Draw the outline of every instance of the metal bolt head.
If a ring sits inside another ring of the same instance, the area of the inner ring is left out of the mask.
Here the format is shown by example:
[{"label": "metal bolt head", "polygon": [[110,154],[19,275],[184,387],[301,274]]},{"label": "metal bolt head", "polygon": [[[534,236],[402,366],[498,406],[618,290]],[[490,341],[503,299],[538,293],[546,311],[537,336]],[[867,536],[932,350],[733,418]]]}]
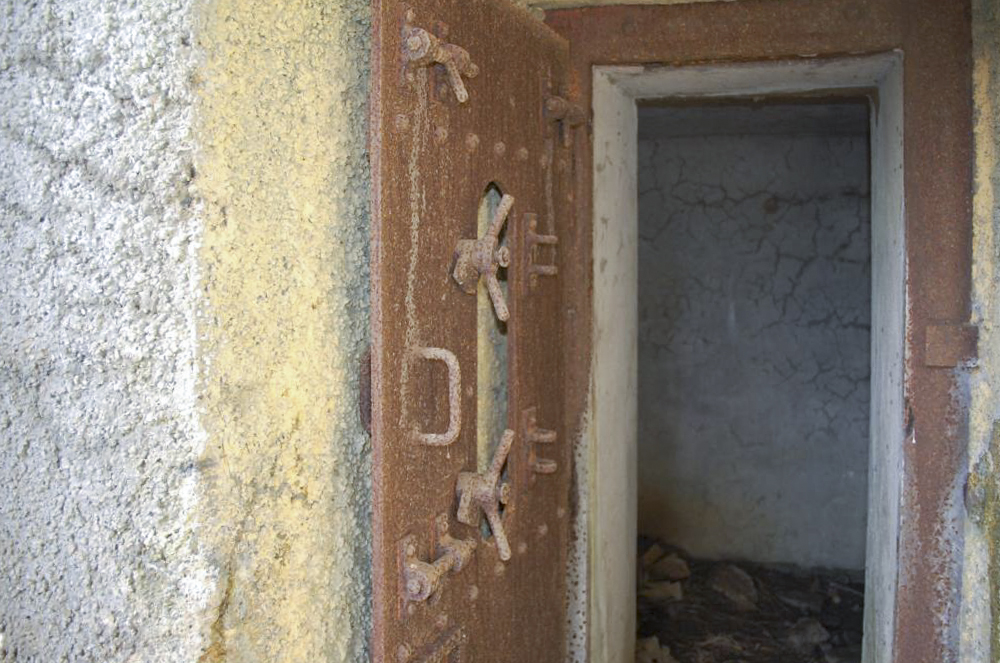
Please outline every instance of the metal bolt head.
[{"label": "metal bolt head", "polygon": [[500,266],[505,268],[509,266],[510,262],[510,252],[507,246],[502,246],[497,249],[496,254],[497,261]]},{"label": "metal bolt head", "polygon": [[505,505],[509,502],[511,494],[511,488],[509,483],[504,483],[500,485],[498,492],[498,498],[501,503]]}]

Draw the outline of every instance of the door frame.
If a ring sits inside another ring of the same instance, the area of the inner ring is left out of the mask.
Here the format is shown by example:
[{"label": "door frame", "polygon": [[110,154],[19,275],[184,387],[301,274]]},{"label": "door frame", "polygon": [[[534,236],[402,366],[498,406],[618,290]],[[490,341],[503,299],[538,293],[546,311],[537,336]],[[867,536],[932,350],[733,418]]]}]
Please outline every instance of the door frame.
[{"label": "door frame", "polygon": [[[868,554],[869,583],[880,588],[866,604],[865,663],[957,661],[962,543],[962,491],[967,473],[968,403],[961,396],[976,343],[976,330],[970,326],[972,195],[971,35],[967,2],[856,0],[746,2],[654,6],[620,6],[552,11],[546,21],[570,41],[579,100],[593,111],[593,141],[577,152],[577,229],[562,245],[580,258],[566,281],[588,284],[567,294],[566,324],[577,331],[565,344],[567,428],[576,438],[577,517],[570,586],[580,588],[571,598],[573,660],[631,661],[634,644],[635,438],[635,296],[620,289],[635,286],[635,261],[612,261],[611,251],[635,254],[628,235],[635,232],[635,97],[732,95],[736,90],[791,93],[850,88],[873,91],[873,169],[899,188],[873,191],[873,254],[886,257],[873,268],[873,292],[895,292],[892,308],[882,310],[886,328],[873,320],[873,399]],[[886,232],[876,238],[876,224]]]},{"label": "door frame", "polygon": [[869,492],[869,521],[866,554],[867,585],[879,589],[866,595],[866,661],[890,661],[894,604],[888,599],[896,593],[900,484],[905,425],[902,409],[905,295],[902,135],[902,61],[898,52],[857,58],[651,69],[628,67],[595,67],[593,93],[595,162],[603,167],[594,171],[594,352],[590,406],[583,442],[587,448],[591,472],[587,489],[592,510],[589,529],[593,582],[591,586],[591,660],[616,660],[627,655],[635,630],[635,560],[637,373],[637,211],[636,198],[637,100],[814,95],[838,91],[867,91],[871,102],[872,224],[872,380],[869,484],[878,488]]}]

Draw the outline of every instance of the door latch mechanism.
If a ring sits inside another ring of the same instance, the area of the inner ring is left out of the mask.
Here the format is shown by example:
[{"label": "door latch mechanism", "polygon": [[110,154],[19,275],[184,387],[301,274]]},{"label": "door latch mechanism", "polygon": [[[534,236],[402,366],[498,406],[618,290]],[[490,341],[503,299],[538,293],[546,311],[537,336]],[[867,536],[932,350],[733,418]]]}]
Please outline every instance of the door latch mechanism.
[{"label": "door latch mechanism", "polygon": [[536,445],[541,444],[551,444],[556,442],[558,433],[554,430],[539,428],[537,424],[537,407],[532,407],[523,411],[523,417],[526,442],[529,446],[529,463],[532,471],[537,474],[554,474],[558,468],[557,461],[539,457]]},{"label": "door latch mechanism", "polygon": [[437,534],[437,558],[432,562],[425,562],[418,559],[416,540],[413,535],[406,536],[401,543],[403,562],[403,587],[406,600],[414,602],[425,602],[438,591],[446,574],[458,572],[468,563],[476,546],[476,541],[472,539],[463,540],[454,538],[448,534],[448,523],[446,515],[441,515],[436,520]]},{"label": "door latch mechanism", "polygon": [[501,481],[501,472],[513,444],[515,435],[514,431],[507,429],[494,453],[490,466],[485,473],[464,472],[459,475],[456,492],[459,498],[457,518],[462,523],[473,526],[478,526],[480,521],[480,511],[485,515],[496,541],[500,559],[507,562],[511,557],[511,549],[503,525],[500,513],[500,506],[508,504],[510,497],[510,484]]},{"label": "door latch mechanism", "polygon": [[408,26],[405,30],[403,40],[406,57],[412,63],[418,66],[443,65],[452,88],[459,103],[465,103],[469,96],[462,77],[473,78],[479,75],[479,67],[472,62],[470,54],[464,49],[456,45],[444,41],[422,28]]},{"label": "door latch mechanism", "polygon": [[509,310],[497,277],[498,267],[508,267],[510,263],[510,252],[506,246],[499,246],[499,234],[506,222],[514,201],[514,197],[504,193],[483,237],[479,239],[462,239],[457,243],[455,253],[455,265],[452,277],[467,294],[475,294],[480,276],[484,278],[495,312],[499,320],[506,322],[509,317]]}]

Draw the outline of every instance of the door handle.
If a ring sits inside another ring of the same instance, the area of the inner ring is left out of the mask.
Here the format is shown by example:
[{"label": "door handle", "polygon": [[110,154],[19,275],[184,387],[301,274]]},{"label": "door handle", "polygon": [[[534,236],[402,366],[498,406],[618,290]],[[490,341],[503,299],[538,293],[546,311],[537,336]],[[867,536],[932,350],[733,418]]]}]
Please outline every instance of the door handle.
[{"label": "door handle", "polygon": [[515,201],[514,197],[504,193],[483,237],[478,239],[463,239],[458,242],[455,250],[456,258],[452,277],[466,293],[475,294],[479,278],[483,276],[498,320],[505,322],[509,319],[509,310],[497,277],[499,267],[508,267],[510,263],[510,251],[506,246],[498,247],[500,231],[506,223],[510,211]]},{"label": "door handle", "polygon": [[440,361],[446,365],[448,372],[449,425],[445,433],[429,433],[413,430],[413,440],[421,444],[431,446],[448,446],[458,437],[461,426],[461,374],[460,367],[457,357],[451,352],[443,348],[427,347],[413,348],[413,355],[422,359]]}]

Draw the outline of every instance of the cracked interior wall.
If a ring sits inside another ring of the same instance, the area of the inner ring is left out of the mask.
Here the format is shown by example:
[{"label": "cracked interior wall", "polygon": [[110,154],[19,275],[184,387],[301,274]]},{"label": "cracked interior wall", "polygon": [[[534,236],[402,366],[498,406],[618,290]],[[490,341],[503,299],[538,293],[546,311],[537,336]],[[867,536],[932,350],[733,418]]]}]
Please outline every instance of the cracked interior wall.
[{"label": "cracked interior wall", "polygon": [[201,406],[209,443],[201,465],[209,487],[208,504],[201,513],[221,571],[212,641],[203,661],[249,662],[366,661],[370,619],[370,445],[357,413],[357,366],[369,335],[369,173],[366,146],[371,12],[369,0],[213,0],[203,8],[199,36],[207,58],[198,106],[198,189],[204,200],[205,229],[200,255],[207,306],[198,326],[205,366]]},{"label": "cracked interior wall", "polygon": [[871,281],[868,122],[867,103],[803,106],[687,108],[641,108],[639,118],[639,532],[679,545],[695,556],[864,569],[867,501]]}]

